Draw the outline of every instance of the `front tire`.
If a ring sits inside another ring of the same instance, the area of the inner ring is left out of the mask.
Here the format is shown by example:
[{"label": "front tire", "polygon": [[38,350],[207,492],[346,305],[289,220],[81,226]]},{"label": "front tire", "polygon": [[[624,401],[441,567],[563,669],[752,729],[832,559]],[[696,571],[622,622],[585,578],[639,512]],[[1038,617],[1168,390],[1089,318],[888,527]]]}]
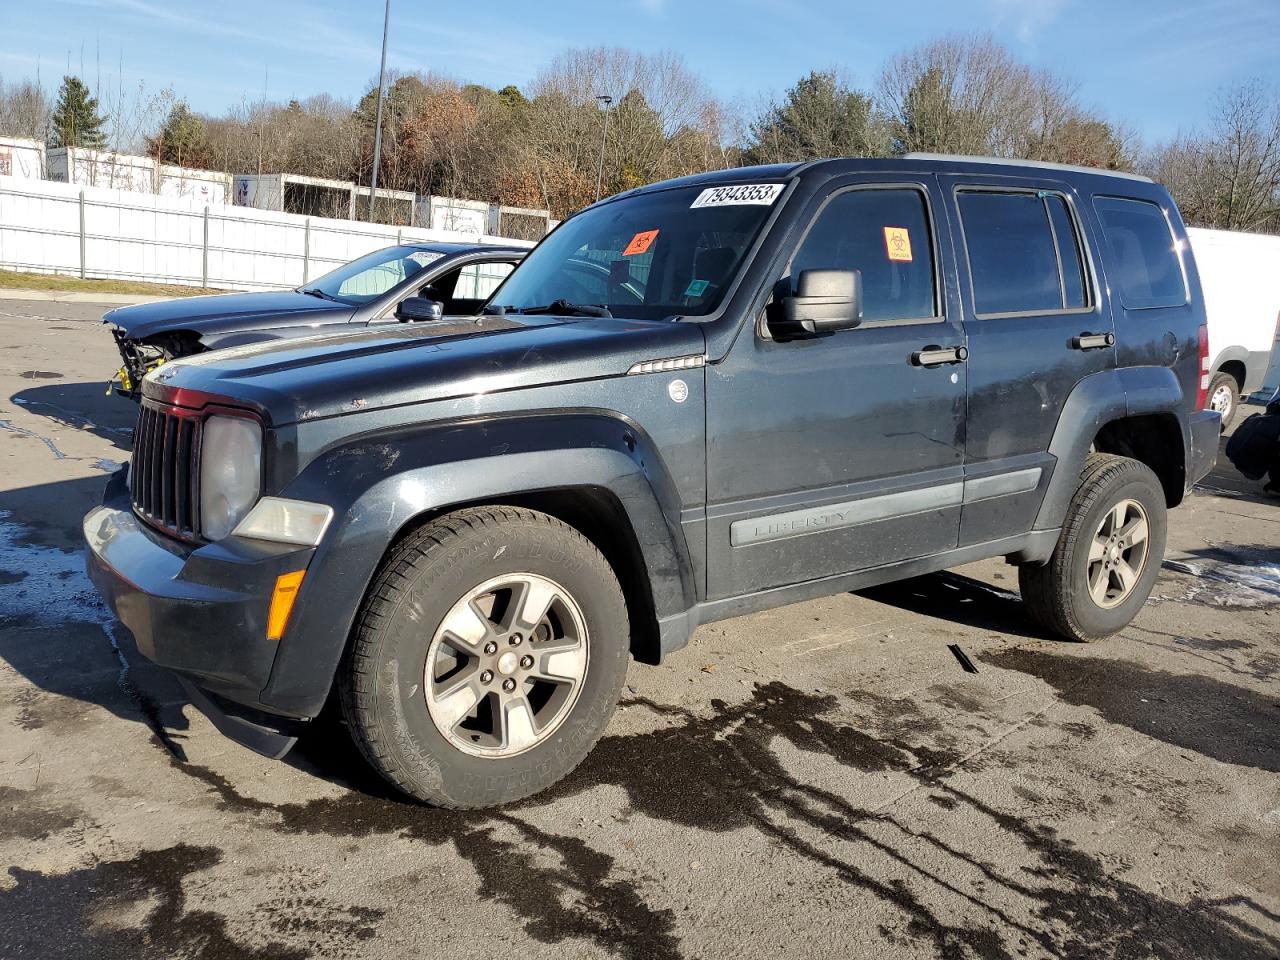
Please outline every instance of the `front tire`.
[{"label": "front tire", "polygon": [[576,530],[544,513],[510,507],[484,507],[451,513],[412,533],[394,551],[374,579],[340,677],[340,703],[357,745],[374,768],[403,792],[436,806],[476,809],[508,803],[543,790],[567,775],[585,756],[607,727],[625,678],[629,647],[629,623],[624,597],[613,570],[595,546]]},{"label": "front tire", "polygon": [[1089,456],[1054,551],[1047,565],[1022,565],[1019,569],[1020,592],[1032,617],[1047,630],[1063,638],[1081,643],[1101,639],[1119,632],[1134,619],[1146,601],[1159,574],[1166,541],[1167,519],[1164,493],[1158,478],[1144,463],[1123,457],[1096,453]]}]

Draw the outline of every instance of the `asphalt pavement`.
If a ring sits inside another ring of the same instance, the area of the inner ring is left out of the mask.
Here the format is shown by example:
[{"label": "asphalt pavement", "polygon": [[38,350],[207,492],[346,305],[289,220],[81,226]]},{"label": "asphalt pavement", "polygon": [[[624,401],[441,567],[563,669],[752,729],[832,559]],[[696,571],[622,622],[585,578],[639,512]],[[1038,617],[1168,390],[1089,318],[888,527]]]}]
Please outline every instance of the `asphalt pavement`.
[{"label": "asphalt pavement", "polygon": [[[1150,603],[1124,634],[1100,644],[1072,645],[1041,636],[1016,599],[1016,570],[996,561],[706,626],[664,667],[631,666],[622,704],[605,737],[576,773],[548,793],[504,810],[452,814],[400,801],[361,764],[337,722],[326,718],[284,762],[269,761],[224,740],[184,699],[177,684],[138,656],[127,633],[101,607],[83,573],[78,522],[128,451],[134,407],[103,392],[117,359],[99,305],[3,299],[0,313],[0,958],[548,958],[1007,957],[1278,957],[1280,943],[1280,506],[1223,464],[1170,519],[1170,556]],[[966,673],[948,645],[959,645],[978,671]]]}]

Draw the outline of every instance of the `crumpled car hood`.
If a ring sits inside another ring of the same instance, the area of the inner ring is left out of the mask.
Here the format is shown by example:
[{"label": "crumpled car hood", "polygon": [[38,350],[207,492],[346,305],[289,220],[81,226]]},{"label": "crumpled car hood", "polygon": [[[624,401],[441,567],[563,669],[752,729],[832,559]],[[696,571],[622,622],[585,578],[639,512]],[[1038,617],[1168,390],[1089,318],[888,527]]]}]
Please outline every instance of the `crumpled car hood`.
[{"label": "crumpled car hood", "polygon": [[156,333],[172,330],[191,330],[200,333],[225,333],[237,330],[270,326],[271,317],[279,317],[296,326],[301,314],[315,314],[315,322],[331,322],[338,317],[350,317],[355,308],[291,290],[274,291],[181,298],[122,307],[104,314],[103,320],[118,327],[135,339],[143,339]]}]

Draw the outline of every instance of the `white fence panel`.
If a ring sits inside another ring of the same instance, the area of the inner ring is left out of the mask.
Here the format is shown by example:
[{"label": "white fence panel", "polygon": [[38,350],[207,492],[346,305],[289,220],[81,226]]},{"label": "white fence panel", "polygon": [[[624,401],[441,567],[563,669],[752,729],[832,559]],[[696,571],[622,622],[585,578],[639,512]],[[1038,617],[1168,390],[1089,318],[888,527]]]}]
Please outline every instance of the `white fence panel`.
[{"label": "white fence panel", "polygon": [[0,268],[233,289],[294,287],[362,254],[397,242],[430,240],[531,245],[481,234],[396,227],[352,221],[308,217],[222,204],[205,204],[191,196],[166,196],[0,176]]}]

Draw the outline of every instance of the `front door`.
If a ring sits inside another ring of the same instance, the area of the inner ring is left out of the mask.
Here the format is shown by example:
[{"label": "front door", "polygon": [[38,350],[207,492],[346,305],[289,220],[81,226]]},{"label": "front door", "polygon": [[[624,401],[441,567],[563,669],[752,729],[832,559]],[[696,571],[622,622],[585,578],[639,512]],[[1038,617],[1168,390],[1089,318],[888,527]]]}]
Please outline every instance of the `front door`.
[{"label": "front door", "polygon": [[1078,198],[1068,185],[1008,178],[969,179],[949,176],[940,178],[957,219],[956,238],[970,354],[965,503],[959,544],[970,545],[1018,535],[1032,528],[1054,465],[1049,446],[1067,397],[1082,378],[1113,367],[1115,355],[1112,316],[1098,294],[1086,220],[1077,209]]},{"label": "front door", "polygon": [[938,258],[949,237],[935,228],[936,180],[926,175],[891,186],[856,178],[842,181],[812,204],[807,232],[779,276],[774,297],[790,291],[802,269],[860,270],[864,300],[864,321],[859,327],[809,339],[775,340],[763,321],[743,331],[723,361],[707,367],[708,525],[708,597],[715,600],[943,552],[957,544],[962,496],[966,383],[963,327],[944,288]]}]

